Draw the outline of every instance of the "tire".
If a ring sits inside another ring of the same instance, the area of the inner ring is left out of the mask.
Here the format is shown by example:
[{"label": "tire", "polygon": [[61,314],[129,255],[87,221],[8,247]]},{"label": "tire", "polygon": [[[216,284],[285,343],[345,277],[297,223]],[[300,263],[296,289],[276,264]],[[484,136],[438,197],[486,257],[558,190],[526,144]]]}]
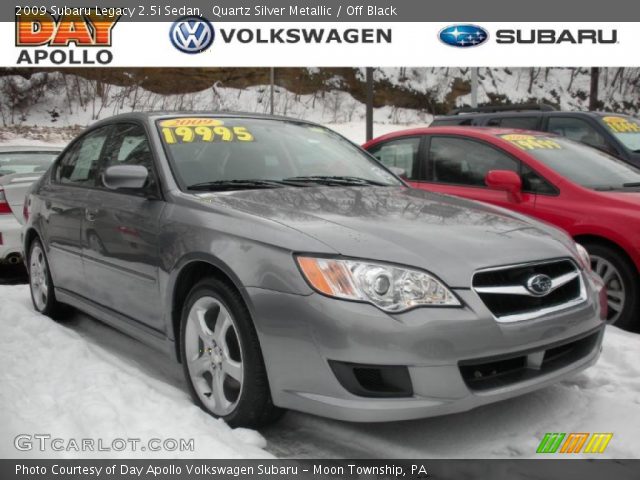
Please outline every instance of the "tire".
[{"label": "tire", "polygon": [[30,247],[27,266],[32,303],[36,311],[53,319],[59,321],[65,320],[69,316],[70,308],[56,300],[54,286],[50,272],[49,266],[44,247],[39,239],[34,239]]},{"label": "tire", "polygon": [[239,293],[228,285],[216,278],[205,278],[192,288],[182,308],[180,336],[180,352],[184,373],[194,402],[212,416],[222,419],[232,427],[245,427],[254,428],[275,422],[284,412],[273,405],[266,371],[258,339],[248,310]]},{"label": "tire", "polygon": [[625,330],[637,330],[640,326],[638,320],[640,305],[639,299],[640,287],[639,275],[633,264],[629,259],[614,248],[598,243],[585,242],[583,245],[591,256],[592,269],[604,280],[608,295],[608,303],[609,309],[607,322]]}]

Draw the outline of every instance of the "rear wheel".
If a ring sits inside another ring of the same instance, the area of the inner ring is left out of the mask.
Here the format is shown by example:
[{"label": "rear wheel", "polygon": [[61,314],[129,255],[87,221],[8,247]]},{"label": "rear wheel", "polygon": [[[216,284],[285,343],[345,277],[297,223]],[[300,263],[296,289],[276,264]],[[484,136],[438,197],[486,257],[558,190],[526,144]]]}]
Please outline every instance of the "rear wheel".
[{"label": "rear wheel", "polygon": [[28,268],[30,289],[32,301],[35,309],[41,313],[57,320],[62,320],[69,314],[69,308],[57,301],[55,296],[54,287],[51,276],[47,257],[41,242],[39,239],[35,239],[31,245],[28,260]]},{"label": "rear wheel", "polygon": [[248,311],[240,295],[225,283],[215,278],[207,278],[193,287],[183,307],[180,338],[181,356],[184,372],[194,401],[203,409],[212,415],[223,419],[232,427],[256,427],[275,421],[283,412],[272,404],[266,371],[256,333]]},{"label": "rear wheel", "polygon": [[640,326],[637,321],[638,312],[640,305],[638,298],[640,291],[640,285],[638,273],[629,259],[613,248],[596,243],[585,243],[584,245],[591,257],[592,270],[602,278],[607,289],[608,307],[607,322],[627,330],[636,329]]}]

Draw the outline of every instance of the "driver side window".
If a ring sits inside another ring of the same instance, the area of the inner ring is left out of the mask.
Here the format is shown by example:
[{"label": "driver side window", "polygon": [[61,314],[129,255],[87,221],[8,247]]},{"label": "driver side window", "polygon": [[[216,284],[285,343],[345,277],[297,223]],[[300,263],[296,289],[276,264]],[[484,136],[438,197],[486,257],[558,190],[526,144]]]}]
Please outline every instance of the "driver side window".
[{"label": "driver side window", "polygon": [[117,165],[136,165],[145,167],[149,175],[147,182],[144,188],[144,192],[153,192],[157,187],[157,182],[155,176],[153,165],[153,157],[145,130],[141,126],[134,124],[121,124],[116,126],[105,147],[104,162],[102,169],[102,173],[109,167]]},{"label": "driver side window", "polygon": [[532,169],[499,150],[477,141],[462,138],[444,137],[431,137],[429,155],[432,181],[439,183],[477,187],[488,188],[485,183],[485,177],[490,170],[507,170],[512,171],[520,175],[522,180],[522,188],[524,192],[548,195],[554,195],[558,193],[551,184]]},{"label": "driver side window", "polygon": [[519,173],[520,167],[518,162],[507,155],[491,147],[480,142],[462,138],[444,137],[431,137],[429,152],[433,181],[440,183],[481,187],[486,187],[484,179],[487,173],[492,170],[508,170]]}]

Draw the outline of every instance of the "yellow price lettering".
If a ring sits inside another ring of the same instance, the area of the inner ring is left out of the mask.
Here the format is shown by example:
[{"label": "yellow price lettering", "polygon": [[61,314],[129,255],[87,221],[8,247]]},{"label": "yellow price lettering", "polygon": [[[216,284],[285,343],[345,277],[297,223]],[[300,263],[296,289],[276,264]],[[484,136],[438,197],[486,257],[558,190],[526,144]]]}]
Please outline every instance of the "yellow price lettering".
[{"label": "yellow price lettering", "polygon": [[233,129],[223,126],[209,126],[202,125],[194,127],[190,126],[163,127],[161,131],[165,141],[167,144],[186,143],[190,143],[194,141],[210,142],[214,142],[218,136],[222,141],[229,142],[236,140],[244,142],[250,142],[254,141],[254,136],[248,131],[246,127],[233,127]]},{"label": "yellow price lettering", "polygon": [[173,130],[170,128],[164,127],[166,128],[162,128],[162,133],[167,144],[175,144],[177,141],[174,134],[173,135]]},{"label": "yellow price lettering", "polygon": [[623,123],[615,124],[614,129],[621,133],[633,133],[640,132],[640,128],[636,125],[629,122],[627,122]]},{"label": "yellow price lettering", "polygon": [[175,128],[174,132],[177,136],[181,138],[181,141],[185,143],[189,143],[193,141],[195,136],[192,128],[184,126],[179,127]]},{"label": "yellow price lettering", "polygon": [[250,142],[254,140],[254,138],[252,134],[248,132],[246,128],[244,127],[233,127],[233,132],[235,133],[236,137],[239,141],[245,141]]},{"label": "yellow price lettering", "polygon": [[202,141],[209,142],[213,141],[213,133],[210,127],[204,126],[199,126],[194,129],[196,135],[200,136],[202,140]]},{"label": "yellow price lettering", "polygon": [[562,149],[561,145],[556,142],[552,140],[536,139],[528,139],[524,140],[516,140],[515,143],[524,150],[545,149]]},{"label": "yellow price lettering", "polygon": [[228,128],[223,126],[219,126],[213,128],[214,133],[222,138],[223,141],[232,141],[233,139],[233,135],[230,129]]}]

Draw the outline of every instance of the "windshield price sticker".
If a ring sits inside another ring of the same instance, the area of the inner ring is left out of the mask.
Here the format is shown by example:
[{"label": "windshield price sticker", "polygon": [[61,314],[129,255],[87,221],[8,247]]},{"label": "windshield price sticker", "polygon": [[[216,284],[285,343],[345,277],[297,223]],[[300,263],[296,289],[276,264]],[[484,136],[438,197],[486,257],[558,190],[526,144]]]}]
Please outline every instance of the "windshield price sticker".
[{"label": "windshield price sticker", "polygon": [[616,133],[640,133],[640,124],[628,118],[622,117],[612,116],[608,116],[603,118],[603,120],[612,131]]},{"label": "windshield price sticker", "polygon": [[552,139],[533,135],[509,134],[507,135],[502,135],[501,138],[511,143],[524,150],[536,150],[541,149],[552,150],[556,150],[564,148],[559,143]]},{"label": "windshield price sticker", "polygon": [[248,131],[246,127],[239,126],[227,127],[222,120],[210,118],[176,118],[162,121],[160,124],[163,137],[167,144],[202,142],[232,142],[236,141],[243,142],[250,142],[254,141],[254,136]]}]

